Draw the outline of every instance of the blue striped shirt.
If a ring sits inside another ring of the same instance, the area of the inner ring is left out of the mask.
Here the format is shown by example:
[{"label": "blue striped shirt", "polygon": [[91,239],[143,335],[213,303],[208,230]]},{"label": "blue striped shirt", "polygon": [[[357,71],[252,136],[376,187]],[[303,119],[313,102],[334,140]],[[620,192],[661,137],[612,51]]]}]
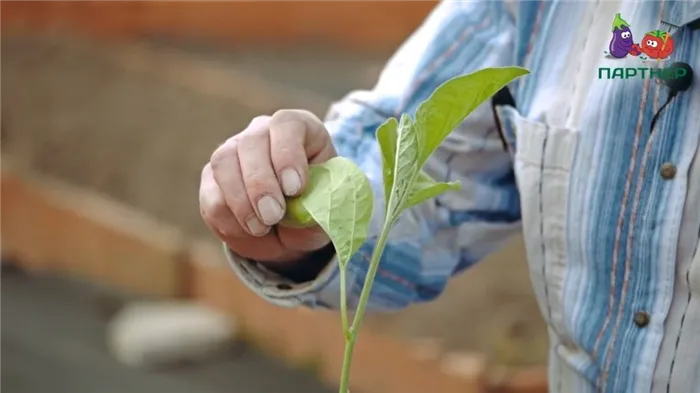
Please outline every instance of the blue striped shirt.
[{"label": "blue striped shirt", "polygon": [[[520,65],[532,72],[510,86],[518,107],[498,106],[496,113],[509,149],[503,147],[490,104],[479,107],[440,147],[424,169],[437,180],[459,180],[463,188],[411,209],[397,223],[380,264],[369,307],[374,310],[392,310],[439,297],[449,279],[483,259],[520,230],[524,234],[531,278],[543,316],[548,324],[551,345],[549,374],[550,392],[700,392],[700,257],[697,252],[700,232],[700,32],[685,25],[700,17],[699,1],[602,1],[441,2],[420,28],[396,51],[372,91],[354,91],[331,108],[326,123],[339,153],[354,160],[370,178],[377,198],[370,237],[349,263],[349,302],[356,305],[383,217],[381,160],[374,132],[387,117],[414,112],[438,85],[453,77],[486,67]],[[331,263],[314,282],[295,284],[229,252],[231,264],[246,284],[270,301],[285,306],[338,307],[339,286],[337,265]],[[659,61],[643,55],[618,59],[608,56],[613,21],[618,12],[629,25],[635,41],[644,47],[645,33],[672,25],[674,49],[669,60]],[[693,87],[678,94],[660,114],[652,132],[652,120],[668,97],[668,88],[649,75],[649,68],[663,67],[680,60],[696,68]],[[286,281],[291,289],[279,289],[278,283]]]}]

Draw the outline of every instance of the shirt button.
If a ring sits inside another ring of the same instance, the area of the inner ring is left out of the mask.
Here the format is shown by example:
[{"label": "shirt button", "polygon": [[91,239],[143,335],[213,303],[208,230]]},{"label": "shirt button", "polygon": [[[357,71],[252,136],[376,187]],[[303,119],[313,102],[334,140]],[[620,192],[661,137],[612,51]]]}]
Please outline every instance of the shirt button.
[{"label": "shirt button", "polygon": [[636,325],[641,328],[645,327],[649,324],[650,318],[649,314],[643,311],[639,311],[635,313],[633,320]]},{"label": "shirt button", "polygon": [[662,177],[662,178],[668,180],[674,178],[676,174],[676,166],[670,163],[665,163],[661,165],[660,173]]}]

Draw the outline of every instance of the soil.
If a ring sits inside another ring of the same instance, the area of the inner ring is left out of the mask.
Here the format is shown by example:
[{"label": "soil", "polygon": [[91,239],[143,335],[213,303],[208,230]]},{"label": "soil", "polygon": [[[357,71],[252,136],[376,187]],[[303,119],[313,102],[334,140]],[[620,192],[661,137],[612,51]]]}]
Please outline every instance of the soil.
[{"label": "soil", "polygon": [[[312,48],[250,52],[230,52],[196,43],[142,42],[137,48],[102,44],[63,35],[2,39],[2,154],[11,157],[22,170],[40,172],[107,195],[134,206],[201,238],[211,236],[199,218],[197,193],[200,170],[215,147],[243,127],[253,117],[283,107],[305,107],[322,116],[327,105],[351,89],[371,87],[386,58],[358,58],[323,48]],[[367,324],[386,332],[410,338],[437,340],[445,350],[483,353],[492,362],[518,365],[543,363],[546,359],[546,331],[531,290],[521,239],[515,238],[512,245],[453,280],[439,300],[392,314],[369,316]],[[269,90],[248,88],[255,81],[264,84]]]}]

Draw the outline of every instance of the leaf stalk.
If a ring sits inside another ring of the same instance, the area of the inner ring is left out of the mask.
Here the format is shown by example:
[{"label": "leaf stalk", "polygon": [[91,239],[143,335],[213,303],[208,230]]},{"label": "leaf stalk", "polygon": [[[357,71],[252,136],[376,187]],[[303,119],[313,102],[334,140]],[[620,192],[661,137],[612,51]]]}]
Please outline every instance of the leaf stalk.
[{"label": "leaf stalk", "polygon": [[[389,232],[393,224],[394,218],[389,216],[384,224],[371,257],[370,263],[359,299],[357,307],[350,330],[349,338],[346,339],[343,363],[341,374],[339,393],[349,393],[349,382],[350,368],[355,345],[364,316],[376,274],[378,270],[380,260],[387,242]],[[341,299],[341,308],[347,309],[347,305]],[[342,291],[341,297],[345,296]]]}]

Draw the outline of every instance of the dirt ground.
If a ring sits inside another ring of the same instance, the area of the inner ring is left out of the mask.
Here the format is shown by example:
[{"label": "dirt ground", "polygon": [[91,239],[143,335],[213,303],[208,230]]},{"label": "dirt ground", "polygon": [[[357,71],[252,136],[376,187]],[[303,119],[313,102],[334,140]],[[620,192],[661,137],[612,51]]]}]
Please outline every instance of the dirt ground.
[{"label": "dirt ground", "polygon": [[15,393],[115,393],[119,392],[142,393],[164,392],[173,393],[221,393],[225,392],[248,393],[286,392],[293,393],[330,393],[336,390],[324,385],[309,372],[291,369],[277,360],[268,358],[242,343],[236,343],[207,361],[173,365],[151,369],[124,366],[115,359],[105,344],[105,333],[109,325],[109,313],[104,310],[105,299],[118,302],[138,300],[134,297],[114,292],[79,281],[50,276],[33,277],[2,272],[2,356],[0,388],[4,391]]},{"label": "dirt ground", "polygon": [[[197,191],[200,170],[213,149],[227,137],[244,127],[253,116],[283,107],[305,107],[322,116],[326,106],[352,88],[371,86],[385,58],[358,58],[323,49],[268,52],[227,52],[193,43],[145,43],[139,47],[99,46],[89,40],[55,37],[2,39],[2,154],[10,156],[25,170],[38,171],[105,194],[144,210],[162,220],[175,224],[194,236],[210,237],[198,214]],[[394,314],[369,317],[367,323],[388,332],[411,338],[437,338],[445,349],[482,352],[493,362],[511,364],[540,364],[546,360],[545,329],[532,294],[520,239],[514,239],[512,245],[454,280],[440,299],[430,304],[419,305]]]}]

